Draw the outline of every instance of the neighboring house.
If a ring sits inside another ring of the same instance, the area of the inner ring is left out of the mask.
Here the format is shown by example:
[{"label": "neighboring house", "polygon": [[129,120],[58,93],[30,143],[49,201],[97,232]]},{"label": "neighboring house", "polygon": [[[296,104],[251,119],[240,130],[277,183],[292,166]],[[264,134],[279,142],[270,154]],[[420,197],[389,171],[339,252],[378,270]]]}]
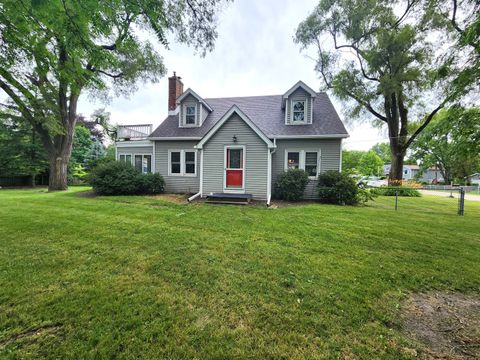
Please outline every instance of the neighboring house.
[{"label": "neighboring house", "polygon": [[473,185],[480,185],[480,173],[475,173],[468,176],[468,178],[469,182]]},{"label": "neighboring house", "polygon": [[204,197],[214,193],[231,193],[250,194],[254,199],[270,201],[274,182],[279,175],[290,168],[298,168],[306,170],[311,179],[305,192],[305,198],[316,198],[316,186],[319,173],[329,170],[341,170],[342,139],[349,135],[326,93],[317,93],[300,80],[283,95],[217,98],[204,99],[190,88],[184,92],[181,78],[174,74],[169,80],[169,115],[152,133],[149,125],[120,126],[116,154],[118,160],[130,162],[143,172],[159,172],[164,178],[167,193],[189,193]]},{"label": "neighboring house", "polygon": [[[444,180],[442,175],[439,169],[434,168],[430,168],[425,171],[421,171],[420,166],[416,165],[403,165],[403,180],[415,180],[427,182],[431,183],[436,182],[441,182]],[[391,166],[391,164],[384,165],[384,175],[388,177],[390,170]]]}]

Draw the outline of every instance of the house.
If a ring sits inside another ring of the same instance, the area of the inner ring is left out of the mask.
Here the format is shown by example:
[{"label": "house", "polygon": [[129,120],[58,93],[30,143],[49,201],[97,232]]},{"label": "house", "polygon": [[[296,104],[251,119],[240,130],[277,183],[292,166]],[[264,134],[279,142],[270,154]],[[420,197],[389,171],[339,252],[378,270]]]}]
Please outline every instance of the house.
[{"label": "house", "polygon": [[344,126],[326,93],[317,93],[300,80],[282,95],[215,98],[205,99],[191,89],[184,91],[181,78],[175,74],[169,78],[168,116],[153,132],[150,125],[120,126],[116,146],[117,160],[130,162],[142,172],[159,172],[164,178],[167,193],[188,193],[203,197],[216,193],[237,194],[248,194],[254,199],[270,202],[274,182],[279,175],[290,168],[304,169],[311,178],[304,195],[305,198],[316,198],[317,177],[320,173],[329,170],[341,170],[342,139],[349,136]]},{"label": "house", "polygon": [[480,187],[480,173],[475,173],[468,176],[468,178],[469,182],[473,185],[479,185]]},{"label": "house", "polygon": [[[405,164],[403,167],[403,180],[414,180],[426,182],[431,183],[441,182],[444,180],[442,174],[438,168],[430,168],[422,172],[420,166],[416,165],[409,165]],[[388,177],[390,170],[391,166],[391,164],[384,165],[384,175]]]}]

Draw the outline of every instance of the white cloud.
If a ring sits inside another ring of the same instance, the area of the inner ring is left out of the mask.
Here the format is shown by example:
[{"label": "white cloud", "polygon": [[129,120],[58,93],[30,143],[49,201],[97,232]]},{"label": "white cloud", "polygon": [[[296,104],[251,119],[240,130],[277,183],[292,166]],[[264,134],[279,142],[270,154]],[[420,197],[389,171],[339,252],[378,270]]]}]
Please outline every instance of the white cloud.
[{"label": "white cloud", "polygon": [[[299,46],[292,41],[297,26],[314,8],[319,0],[292,0],[281,2],[277,0],[247,1],[237,1],[223,9],[219,16],[218,37],[214,51],[208,54],[203,58],[194,54],[193,49],[172,43],[169,51],[159,48],[170,76],[174,70],[182,78],[186,89],[190,87],[203,97],[247,96],[254,95],[281,94],[286,91],[296,82],[301,79],[315,89],[320,89],[320,80],[314,70],[314,62],[299,51]],[[112,123],[127,124],[151,123],[157,126],[167,115],[167,91],[168,81],[166,77],[156,84],[139,85],[139,89],[128,98],[117,98],[107,105],[93,102],[86,96],[82,97],[78,111],[88,115],[96,108],[105,107],[111,114]],[[351,137],[346,142],[346,148],[367,149],[378,141],[374,140],[381,137],[377,130],[367,125],[348,126]],[[332,98],[339,115],[343,117],[341,104]]]}]

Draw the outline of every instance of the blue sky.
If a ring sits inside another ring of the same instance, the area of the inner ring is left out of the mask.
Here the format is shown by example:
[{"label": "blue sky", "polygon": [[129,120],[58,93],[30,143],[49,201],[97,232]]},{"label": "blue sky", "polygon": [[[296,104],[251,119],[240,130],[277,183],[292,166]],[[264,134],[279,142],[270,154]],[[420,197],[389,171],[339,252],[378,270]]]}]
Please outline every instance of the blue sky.
[{"label": "blue sky", "polygon": [[[169,51],[159,47],[170,77],[174,70],[181,77],[186,88],[191,88],[204,98],[213,97],[282,94],[298,81],[302,80],[317,91],[322,84],[314,70],[314,62],[306,55],[315,56],[314,49],[301,53],[298,45],[292,41],[297,25],[312,11],[318,0],[238,0],[224,7],[219,14],[218,37],[214,51],[208,54],[203,58],[194,54],[194,50],[186,46],[172,43]],[[105,107],[111,114],[111,123],[124,124],[152,123],[155,127],[167,116],[167,76],[156,84],[139,85],[138,91],[126,98],[117,98],[106,104],[99,103],[84,95],[79,104],[79,112],[89,116],[95,109]],[[345,141],[346,147],[352,149],[367,149],[384,137],[379,131],[366,124],[346,122],[351,137]],[[336,108],[343,120],[342,105],[332,97]]]}]

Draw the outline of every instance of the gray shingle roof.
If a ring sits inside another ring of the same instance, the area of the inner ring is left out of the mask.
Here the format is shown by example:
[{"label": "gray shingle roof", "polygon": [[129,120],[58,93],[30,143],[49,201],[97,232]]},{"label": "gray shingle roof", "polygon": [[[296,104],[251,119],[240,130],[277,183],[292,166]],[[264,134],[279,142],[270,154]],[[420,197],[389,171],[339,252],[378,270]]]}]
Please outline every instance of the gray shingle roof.
[{"label": "gray shingle roof", "polygon": [[204,99],[213,110],[207,117],[201,127],[187,128],[180,128],[178,125],[178,115],[172,115],[167,117],[150,136],[151,138],[166,137],[186,137],[201,138],[210,130],[233,105],[237,105],[269,138],[280,136],[331,135],[348,135],[347,131],[344,126],[330,100],[326,93],[318,93],[313,102],[313,120],[312,124],[304,125],[285,125],[285,111],[282,107],[282,95],[245,97],[219,98]]}]

